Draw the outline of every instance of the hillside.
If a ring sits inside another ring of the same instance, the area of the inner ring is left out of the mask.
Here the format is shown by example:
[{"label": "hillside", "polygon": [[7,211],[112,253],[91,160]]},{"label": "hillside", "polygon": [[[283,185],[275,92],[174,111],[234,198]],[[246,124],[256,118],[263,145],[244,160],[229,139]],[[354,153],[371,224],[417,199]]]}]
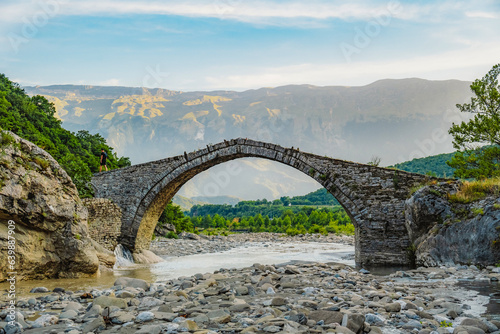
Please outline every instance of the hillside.
[{"label": "hillside", "polygon": [[[422,150],[422,142],[427,142],[438,128],[445,133],[460,114],[454,106],[470,98],[469,83],[455,80],[434,81],[415,79],[381,80],[368,85],[357,87],[297,85],[243,91],[183,92],[160,89],[61,85],[41,87],[26,87],[28,94],[42,94],[56,105],[57,115],[67,129],[74,131],[83,129],[101,133],[119,154],[129,155],[133,163],[155,160],[202,148],[208,144],[238,137],[246,137],[279,144],[286,147],[297,147],[304,151],[352,161],[368,162],[374,154],[382,158],[382,166],[408,160],[416,154],[423,156],[452,151],[451,139],[435,142],[431,150]],[[295,170],[258,159],[240,159],[241,173],[226,186],[217,188],[217,192],[213,193],[204,188],[207,183],[214,182],[213,175],[226,171],[224,165],[215,166],[207,173],[200,174],[181,189],[180,194],[187,197],[204,196],[233,196],[246,199],[268,198],[272,199],[303,194],[318,189],[319,185],[307,176]]]},{"label": "hillside", "polygon": [[333,208],[335,212],[345,212],[338,202],[325,188],[321,188],[316,191],[310,193],[303,196],[287,197],[282,197],[273,201],[269,201],[266,199],[251,201],[241,201],[234,205],[226,204],[214,204],[196,205],[191,208],[187,215],[194,217],[199,216],[216,215],[231,219],[235,217],[248,217],[260,214],[264,216],[275,217],[281,216],[285,211],[290,210],[295,213],[303,211],[303,207],[326,207]]},{"label": "hillside", "polygon": [[429,174],[440,177],[453,177],[453,173],[454,169],[447,165],[445,161],[449,161],[453,157],[455,153],[449,153],[447,154],[442,154],[416,159],[398,164],[396,164],[392,167],[406,171],[411,172],[423,174]]}]

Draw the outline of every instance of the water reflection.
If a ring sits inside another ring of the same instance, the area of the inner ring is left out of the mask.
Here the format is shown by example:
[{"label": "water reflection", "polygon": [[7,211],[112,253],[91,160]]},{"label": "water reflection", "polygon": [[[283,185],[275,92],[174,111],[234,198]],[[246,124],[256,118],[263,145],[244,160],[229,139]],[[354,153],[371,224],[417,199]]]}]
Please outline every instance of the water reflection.
[{"label": "water reflection", "polygon": [[498,282],[482,281],[462,280],[458,282],[458,286],[466,289],[471,290],[477,291],[480,295],[489,297],[489,303],[486,304],[486,312],[492,319],[500,321],[500,283]]}]

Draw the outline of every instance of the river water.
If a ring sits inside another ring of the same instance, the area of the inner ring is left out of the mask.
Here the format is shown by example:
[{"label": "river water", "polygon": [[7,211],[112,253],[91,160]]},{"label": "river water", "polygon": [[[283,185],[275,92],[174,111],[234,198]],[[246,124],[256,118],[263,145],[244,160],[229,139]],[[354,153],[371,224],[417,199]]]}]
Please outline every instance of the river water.
[{"label": "river water", "polygon": [[[162,256],[164,261],[156,264],[148,265],[131,264],[126,258],[120,257],[117,262],[123,264],[111,272],[103,273],[99,278],[77,279],[53,279],[17,282],[16,288],[18,297],[27,297],[31,288],[43,286],[51,290],[57,287],[61,287],[67,290],[75,291],[92,288],[103,289],[110,288],[118,277],[123,276],[143,279],[149,282],[159,282],[183,276],[189,276],[199,273],[213,272],[221,268],[242,268],[250,266],[255,263],[266,264],[278,264],[296,261],[327,262],[336,262],[354,266],[354,247],[340,244],[310,242],[298,243],[278,243],[248,242],[245,246],[237,247],[227,251],[215,253],[199,254],[179,257],[171,256]],[[468,281],[461,281],[459,285],[459,290],[454,290],[457,295],[468,296],[475,311],[476,315],[487,314],[494,319],[500,319],[500,284],[492,284],[488,282]],[[0,284],[0,290],[6,290],[7,284]],[[389,274],[381,270],[380,274]],[[445,295],[451,291],[444,291]]]},{"label": "river water", "polygon": [[[162,256],[165,261],[156,264],[148,265],[131,264],[124,256],[117,259],[117,263],[121,263],[124,266],[119,266],[111,273],[103,273],[99,278],[67,279],[54,279],[22,281],[16,283],[17,296],[26,297],[33,287],[45,287],[51,290],[57,287],[61,287],[67,290],[76,291],[89,288],[105,289],[110,287],[118,277],[123,276],[143,279],[149,282],[154,282],[168,280],[183,276],[189,276],[199,273],[210,273],[221,268],[242,268],[250,266],[255,263],[266,264],[278,264],[293,261],[336,262],[354,266],[354,247],[341,244],[323,243],[312,242],[308,243],[273,243],[249,242],[244,246],[231,249],[223,252],[191,255],[179,257],[171,256]],[[3,282],[0,286],[0,290],[7,289],[8,285]]]}]

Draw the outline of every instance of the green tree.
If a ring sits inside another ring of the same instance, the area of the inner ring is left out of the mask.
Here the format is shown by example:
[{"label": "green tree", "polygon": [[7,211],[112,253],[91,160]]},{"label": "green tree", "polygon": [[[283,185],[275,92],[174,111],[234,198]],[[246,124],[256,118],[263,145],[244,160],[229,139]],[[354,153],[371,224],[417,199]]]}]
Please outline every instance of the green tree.
[{"label": "green tree", "polygon": [[449,131],[453,138],[453,144],[455,148],[459,150],[447,164],[455,169],[454,175],[463,178],[480,178],[500,176],[500,88],[498,80],[500,73],[500,64],[496,64],[482,79],[475,80],[470,87],[474,95],[471,99],[470,103],[457,104],[457,108],[462,112],[474,115],[469,121],[458,124],[453,124]]}]

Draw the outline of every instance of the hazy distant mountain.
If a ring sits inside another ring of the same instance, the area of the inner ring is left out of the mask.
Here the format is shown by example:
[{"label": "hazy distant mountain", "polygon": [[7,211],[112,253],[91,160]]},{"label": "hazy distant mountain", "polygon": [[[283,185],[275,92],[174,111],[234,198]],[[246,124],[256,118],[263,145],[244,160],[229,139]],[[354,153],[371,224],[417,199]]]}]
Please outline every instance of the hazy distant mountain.
[{"label": "hazy distant mountain", "polygon": [[175,195],[173,199],[172,198],[172,203],[179,206],[183,211],[189,211],[193,205],[202,205],[209,204],[209,203],[192,199],[179,195]]},{"label": "hazy distant mountain", "polygon": [[[298,147],[304,151],[352,161],[368,162],[374,154],[382,158],[382,165],[388,165],[420,157],[453,151],[447,131],[453,121],[461,121],[455,105],[470,98],[469,83],[455,80],[433,81],[418,79],[397,80],[382,80],[363,87],[320,87],[308,85],[296,85],[244,91],[186,92],[142,88],[79,86],[70,85],[25,87],[27,93],[44,95],[56,105],[58,117],[63,120],[63,127],[73,131],[84,129],[102,134],[120,155],[129,156],[134,164],[159,159],[204,147],[207,144],[238,137],[244,137],[276,143],[288,147]],[[246,199],[301,195],[316,190],[318,184],[300,172],[258,159],[242,159],[240,174],[246,177],[231,177],[230,184],[222,184],[213,178],[214,173],[224,173],[224,165],[213,167],[208,174],[201,174],[183,188],[180,193],[186,197],[231,195]]]},{"label": "hazy distant mountain", "polygon": [[207,204],[224,204],[235,205],[241,201],[243,199],[232,196],[216,196],[212,197],[206,196],[197,196],[192,198],[194,200],[204,202]]}]

